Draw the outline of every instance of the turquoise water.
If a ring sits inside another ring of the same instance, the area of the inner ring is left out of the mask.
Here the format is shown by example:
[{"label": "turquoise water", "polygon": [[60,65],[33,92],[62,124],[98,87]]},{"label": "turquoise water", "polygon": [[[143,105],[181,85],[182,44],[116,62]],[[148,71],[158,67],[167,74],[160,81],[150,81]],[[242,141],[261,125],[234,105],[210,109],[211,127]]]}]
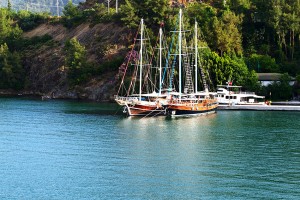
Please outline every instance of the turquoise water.
[{"label": "turquoise water", "polygon": [[20,98],[1,98],[0,106],[0,199],[7,199],[300,199],[300,112],[292,112],[220,111],[214,115],[180,119],[150,118],[126,118],[115,114],[115,105],[108,104],[83,103],[66,101],[43,101]]}]

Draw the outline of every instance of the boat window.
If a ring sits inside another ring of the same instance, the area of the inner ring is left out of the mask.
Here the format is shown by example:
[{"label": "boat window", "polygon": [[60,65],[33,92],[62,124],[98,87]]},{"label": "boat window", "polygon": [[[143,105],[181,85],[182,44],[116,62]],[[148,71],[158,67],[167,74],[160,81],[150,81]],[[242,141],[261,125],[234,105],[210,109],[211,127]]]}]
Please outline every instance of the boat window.
[{"label": "boat window", "polygon": [[229,96],[225,96],[226,99],[229,99]]}]

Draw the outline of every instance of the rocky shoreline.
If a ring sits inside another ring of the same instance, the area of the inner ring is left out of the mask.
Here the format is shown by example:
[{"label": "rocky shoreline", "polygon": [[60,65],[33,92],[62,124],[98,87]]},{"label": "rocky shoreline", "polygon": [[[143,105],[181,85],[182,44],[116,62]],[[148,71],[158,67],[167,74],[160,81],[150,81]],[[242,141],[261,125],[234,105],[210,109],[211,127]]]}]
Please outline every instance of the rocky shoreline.
[{"label": "rocky shoreline", "polygon": [[0,97],[34,97],[39,98],[43,100],[52,99],[76,100],[88,101],[97,102],[114,102],[113,95],[108,94],[108,95],[95,94],[93,91],[88,92],[90,93],[85,92],[81,93],[75,90],[69,91],[54,91],[46,94],[46,93],[37,92],[31,91],[17,91],[9,89],[5,90],[0,90]]}]

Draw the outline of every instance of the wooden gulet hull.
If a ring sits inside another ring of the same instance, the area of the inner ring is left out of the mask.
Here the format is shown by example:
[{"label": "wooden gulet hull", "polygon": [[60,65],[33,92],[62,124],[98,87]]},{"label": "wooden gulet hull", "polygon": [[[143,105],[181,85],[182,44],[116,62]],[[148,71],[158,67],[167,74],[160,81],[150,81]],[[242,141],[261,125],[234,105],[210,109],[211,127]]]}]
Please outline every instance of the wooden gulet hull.
[{"label": "wooden gulet hull", "polygon": [[210,103],[206,104],[200,103],[176,103],[174,104],[169,104],[167,108],[167,115],[172,116],[170,117],[188,116],[203,115],[215,113],[218,106],[218,104],[216,103]]},{"label": "wooden gulet hull", "polygon": [[124,110],[123,112],[127,114],[129,116],[161,116],[166,115],[166,108],[156,106],[152,105],[139,105],[137,104],[133,105],[127,104],[126,106],[125,104]]}]

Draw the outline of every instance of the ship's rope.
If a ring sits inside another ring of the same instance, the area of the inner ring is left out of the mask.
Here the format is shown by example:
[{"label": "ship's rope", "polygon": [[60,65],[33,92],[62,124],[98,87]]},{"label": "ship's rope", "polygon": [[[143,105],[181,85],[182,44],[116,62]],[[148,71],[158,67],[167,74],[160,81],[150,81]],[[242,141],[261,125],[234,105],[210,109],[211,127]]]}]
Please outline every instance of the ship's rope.
[{"label": "ship's rope", "polygon": [[[147,66],[147,71],[145,75],[147,76],[147,79],[145,79],[143,85],[143,89],[147,86],[147,82],[148,80],[153,87],[152,90],[152,92],[156,90],[154,89],[157,89],[151,78],[153,77],[149,76],[151,73],[151,68],[152,64],[155,54],[154,48],[150,48],[151,53],[150,57],[151,57],[149,64],[148,68]],[[155,45],[156,43],[157,45],[159,38],[159,34],[156,39]],[[145,34],[147,34],[147,38],[149,38],[149,35],[147,31],[145,31]],[[147,93],[149,93],[149,88],[146,89],[148,89]],[[149,46],[151,47],[151,45]],[[150,45],[150,42],[149,43]]]},{"label": "ship's rope", "polygon": [[[120,91],[122,86],[124,86],[124,81],[128,67],[129,64],[131,60],[133,53],[137,38],[139,31],[140,30],[138,30],[134,39],[134,42],[131,49],[129,57],[127,61],[124,73],[122,79],[121,83],[119,87],[117,95],[118,94],[119,94]],[[129,92],[128,90],[128,92],[127,95]]]},{"label": "ship's rope", "polygon": [[[170,46],[168,53],[168,55],[166,59],[166,61],[164,73],[162,78],[162,82],[164,82],[164,81],[167,71],[169,64],[170,57],[171,55],[171,51],[172,51],[175,38],[175,31],[177,30],[176,28],[178,24],[179,20],[179,16],[176,21],[176,25],[175,27],[173,35],[172,33],[172,38]],[[172,87],[171,83],[172,75],[170,77],[170,88]],[[177,51],[177,47],[176,45],[176,49]],[[176,61],[176,56],[175,59]],[[173,69],[173,64],[172,67]]]}]

